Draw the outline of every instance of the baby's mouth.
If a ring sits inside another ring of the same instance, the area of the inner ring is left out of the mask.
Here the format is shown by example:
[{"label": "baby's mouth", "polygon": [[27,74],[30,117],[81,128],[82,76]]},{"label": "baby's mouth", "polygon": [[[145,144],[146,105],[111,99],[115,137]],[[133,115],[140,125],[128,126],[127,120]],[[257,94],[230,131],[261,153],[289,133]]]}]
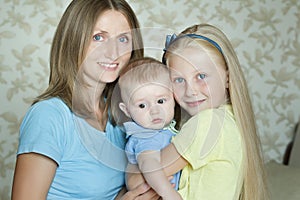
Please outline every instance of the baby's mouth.
[{"label": "baby's mouth", "polygon": [[162,122],[162,119],[158,118],[155,119],[154,120],[153,118],[152,123],[157,124]]}]

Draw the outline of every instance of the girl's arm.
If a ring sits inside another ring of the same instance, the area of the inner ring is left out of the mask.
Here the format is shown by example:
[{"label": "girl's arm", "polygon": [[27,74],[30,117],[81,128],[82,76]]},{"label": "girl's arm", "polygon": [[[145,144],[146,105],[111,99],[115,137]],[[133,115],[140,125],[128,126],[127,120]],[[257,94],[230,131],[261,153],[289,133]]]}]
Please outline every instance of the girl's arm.
[{"label": "girl's arm", "polygon": [[160,161],[160,151],[144,151],[138,155],[138,163],[139,167],[143,174],[147,182],[158,194],[160,196],[164,199],[180,200],[182,199],[180,195],[176,192],[167,178],[162,168]]},{"label": "girl's arm", "polygon": [[46,199],[48,192],[56,171],[57,167],[56,162],[49,158],[45,156],[39,154],[33,153],[26,153],[17,156],[16,166],[14,176],[12,191],[12,200],[37,200]]},{"label": "girl's arm", "polygon": [[[172,143],[168,145],[168,146],[161,150],[161,166],[163,167],[165,175],[168,177],[171,176],[182,169],[186,166],[188,162],[182,157],[180,155],[177,151],[174,145]],[[128,166],[127,181],[127,186],[129,190],[131,190],[135,188],[139,185],[146,182],[143,176],[136,165],[130,165]]]},{"label": "girl's arm", "polygon": [[184,168],[188,163],[177,151],[175,147],[171,142],[168,146],[161,150],[161,164],[164,169],[166,176],[170,176],[176,173]]}]

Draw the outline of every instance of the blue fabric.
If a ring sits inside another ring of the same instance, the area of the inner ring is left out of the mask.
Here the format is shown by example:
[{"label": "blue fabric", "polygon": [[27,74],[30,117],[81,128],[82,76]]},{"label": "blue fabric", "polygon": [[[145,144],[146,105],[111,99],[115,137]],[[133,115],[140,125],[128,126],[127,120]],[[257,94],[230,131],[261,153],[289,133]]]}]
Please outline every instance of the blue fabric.
[{"label": "blue fabric", "polygon": [[[129,162],[133,164],[137,164],[137,158],[139,154],[140,153],[144,151],[151,150],[160,150],[167,146],[171,141],[172,137],[176,134],[173,132],[168,128],[160,130],[146,129],[141,126],[140,126],[134,122],[125,122],[124,126],[128,140],[127,145],[126,143],[125,151]],[[174,173],[172,181],[170,182],[176,184],[175,189],[178,190],[180,176],[180,172],[179,172],[175,174]]]},{"label": "blue fabric", "polygon": [[[82,200],[107,199],[114,199],[120,189],[124,186],[125,182],[124,171],[121,171],[100,160],[89,151],[89,147],[82,142],[79,131],[83,131],[83,129],[78,129],[77,122],[82,120],[72,113],[63,101],[57,98],[50,98],[52,99],[42,101],[35,104],[31,107],[24,118],[20,128],[20,135],[19,146],[17,154],[20,154],[32,152],[44,155],[54,160],[58,165],[54,179],[49,191],[47,199],[78,199]],[[109,144],[120,149],[124,149],[125,145],[125,138],[123,133],[117,128],[108,123],[105,132],[101,132],[86,124],[85,134],[92,132],[100,136],[98,141],[94,141],[95,145]],[[127,162],[119,162],[120,169],[125,168]],[[100,156],[106,153],[105,147],[102,152],[98,152]]]},{"label": "blue fabric", "polygon": [[164,51],[167,51],[168,47],[174,42],[179,39],[185,37],[196,38],[205,40],[212,44],[212,45],[218,49],[221,54],[223,54],[222,51],[221,47],[213,40],[209,38],[202,35],[194,34],[186,34],[178,36],[175,34],[171,34],[173,35],[167,35],[166,38]]}]

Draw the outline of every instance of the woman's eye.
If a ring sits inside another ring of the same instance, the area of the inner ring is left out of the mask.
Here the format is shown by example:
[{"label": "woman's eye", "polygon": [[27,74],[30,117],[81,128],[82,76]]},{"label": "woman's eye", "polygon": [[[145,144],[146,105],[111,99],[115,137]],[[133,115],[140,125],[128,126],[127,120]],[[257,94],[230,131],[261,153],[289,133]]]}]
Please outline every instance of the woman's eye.
[{"label": "woman's eye", "polygon": [[206,78],[206,75],[204,74],[198,74],[198,79],[202,79]]},{"label": "woman's eye", "polygon": [[180,83],[184,82],[184,79],[182,78],[175,78],[174,81],[176,83]]},{"label": "woman's eye", "polygon": [[99,34],[97,34],[93,36],[93,40],[96,41],[102,41],[105,39]]},{"label": "woman's eye", "polygon": [[166,102],[166,99],[160,99],[156,102],[159,104],[162,104]]},{"label": "woman's eye", "polygon": [[138,105],[140,109],[141,107],[142,109],[146,107],[146,104],[140,104]]},{"label": "woman's eye", "polygon": [[125,36],[123,36],[119,38],[119,41],[122,43],[127,43],[128,42],[128,38]]}]

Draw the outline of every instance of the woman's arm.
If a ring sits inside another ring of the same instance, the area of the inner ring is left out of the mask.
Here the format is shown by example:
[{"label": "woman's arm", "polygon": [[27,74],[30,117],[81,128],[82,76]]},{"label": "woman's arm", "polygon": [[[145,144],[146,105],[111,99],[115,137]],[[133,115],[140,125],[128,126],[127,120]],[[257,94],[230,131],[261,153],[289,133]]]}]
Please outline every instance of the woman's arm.
[{"label": "woman's arm", "polygon": [[24,154],[18,155],[16,165],[12,190],[12,200],[37,200],[46,199],[48,192],[56,171],[57,167],[56,162],[49,158],[45,156],[39,154],[33,153],[26,153]]}]

